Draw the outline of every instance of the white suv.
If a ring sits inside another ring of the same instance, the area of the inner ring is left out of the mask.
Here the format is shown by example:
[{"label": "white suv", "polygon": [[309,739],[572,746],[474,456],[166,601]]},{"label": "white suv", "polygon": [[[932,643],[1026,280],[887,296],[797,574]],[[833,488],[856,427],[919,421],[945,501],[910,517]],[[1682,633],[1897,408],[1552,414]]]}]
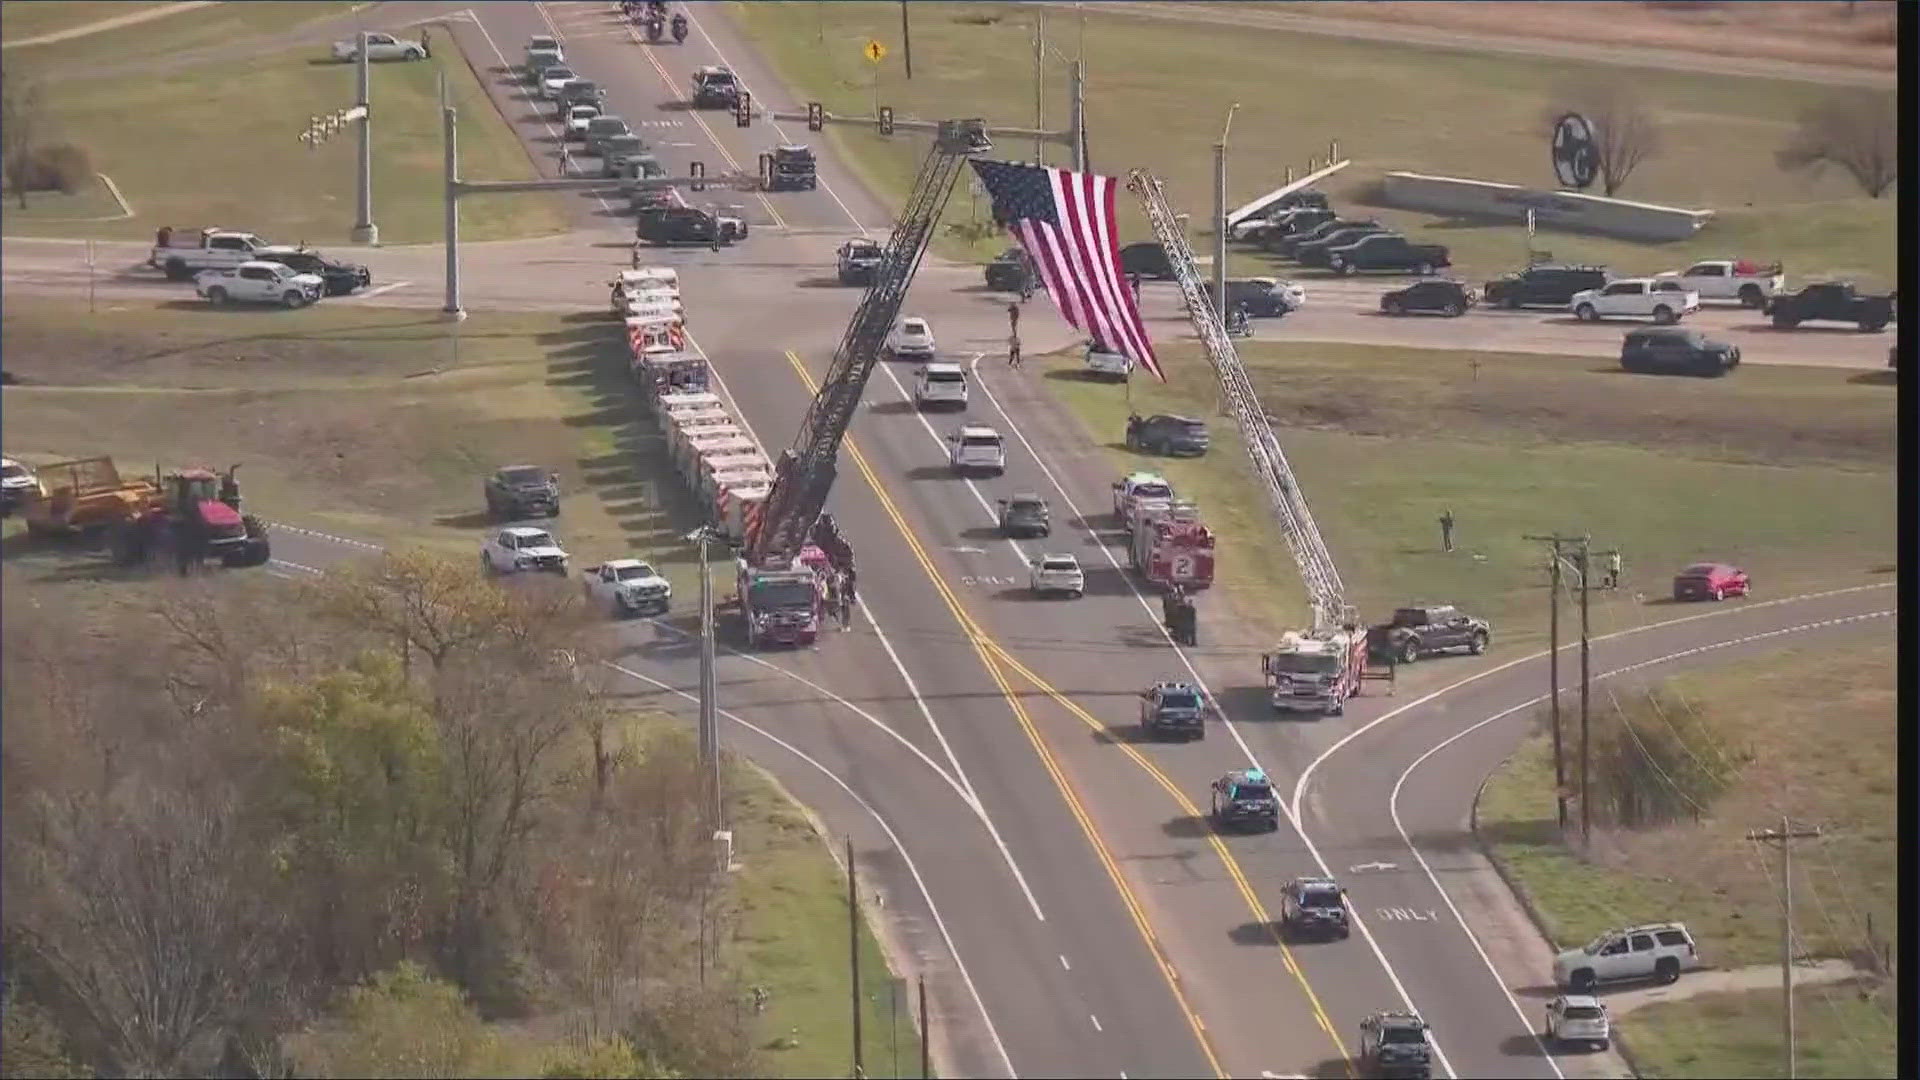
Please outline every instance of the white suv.
[{"label": "white suv", "polygon": [[964,370],[957,363],[930,363],[918,368],[915,375],[914,396],[916,406],[922,410],[939,406],[949,406],[966,409],[969,399],[969,387]]},{"label": "white suv", "polygon": [[1558,995],[1546,1005],[1546,1032],[1549,1042],[1562,1045],[1577,1042],[1584,1042],[1596,1049],[1605,1050],[1610,1042],[1610,1022],[1605,1005],[1591,995]]},{"label": "white suv", "polygon": [[1112,379],[1125,380],[1129,378],[1133,368],[1133,361],[1127,355],[1090,341],[1086,346],[1084,357],[1085,367],[1088,373]]},{"label": "white suv", "polygon": [[990,426],[968,424],[948,436],[951,468],[956,473],[962,474],[973,471],[981,471],[997,475],[1005,472],[1005,450],[1003,437]]},{"label": "white suv", "polygon": [[1068,554],[1044,554],[1032,560],[1030,576],[1030,589],[1035,596],[1063,594],[1071,598],[1078,598],[1083,595],[1085,586],[1083,571],[1074,555]]},{"label": "white suv", "polygon": [[1637,278],[1614,280],[1599,288],[1577,292],[1570,298],[1569,309],[1580,321],[1594,322],[1606,317],[1651,317],[1656,324],[1671,324],[1699,309],[1699,293],[1685,290],[1679,282],[1670,279]]},{"label": "white suv", "polygon": [[1700,962],[1694,942],[1683,923],[1661,923],[1610,931],[1601,935],[1583,948],[1566,950],[1557,955],[1554,965],[1555,983],[1579,993],[1589,993],[1597,983],[1652,978],[1664,984],[1676,981],[1682,972],[1700,967]]},{"label": "white suv", "polygon": [[924,318],[909,317],[901,320],[885,341],[887,352],[896,359],[918,359],[930,361],[934,359],[937,349],[935,339],[928,323]]}]

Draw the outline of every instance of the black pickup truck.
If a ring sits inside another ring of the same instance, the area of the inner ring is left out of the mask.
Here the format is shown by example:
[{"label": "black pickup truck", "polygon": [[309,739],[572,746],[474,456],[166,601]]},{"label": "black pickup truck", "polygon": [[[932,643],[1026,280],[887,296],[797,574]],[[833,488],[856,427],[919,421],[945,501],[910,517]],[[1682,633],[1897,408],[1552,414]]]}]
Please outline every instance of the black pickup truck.
[{"label": "black pickup truck", "polygon": [[1775,329],[1791,329],[1805,321],[1834,321],[1855,323],[1862,332],[1880,332],[1893,318],[1893,295],[1877,296],[1861,294],[1850,281],[1809,284],[1796,293],[1776,295],[1766,305],[1765,311]]},{"label": "black pickup truck", "polygon": [[1368,630],[1368,652],[1376,659],[1410,664],[1421,658],[1460,649],[1475,655],[1485,652],[1490,638],[1490,624],[1485,620],[1462,613],[1451,605],[1397,608],[1389,622],[1372,626]]}]

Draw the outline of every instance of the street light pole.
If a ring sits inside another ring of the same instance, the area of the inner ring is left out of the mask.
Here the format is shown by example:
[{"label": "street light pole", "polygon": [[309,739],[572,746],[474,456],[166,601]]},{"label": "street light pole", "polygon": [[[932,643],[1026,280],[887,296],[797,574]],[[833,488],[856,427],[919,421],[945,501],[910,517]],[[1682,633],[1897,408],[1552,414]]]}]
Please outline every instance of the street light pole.
[{"label": "street light pole", "polygon": [[[1035,129],[1044,129],[1043,93],[1044,7],[1036,7],[1036,21],[1034,42],[1035,113]],[[1035,145],[1035,165],[1044,165],[1044,141],[1036,136]]]},{"label": "street light pole", "polygon": [[356,243],[378,245],[378,229],[373,220],[371,182],[372,160],[370,86],[370,63],[368,55],[368,34],[363,29],[357,36],[357,105],[361,115],[359,124],[357,214],[351,237]]},{"label": "street light pole", "polygon": [[1224,324],[1227,312],[1225,277],[1226,269],[1227,208],[1226,203],[1226,156],[1231,123],[1240,103],[1235,102],[1230,106],[1220,141],[1214,146],[1214,162],[1215,200],[1213,222],[1215,232],[1213,278],[1216,312]]},{"label": "street light pole", "polygon": [[713,599],[707,547],[713,536],[705,526],[695,533],[699,556],[700,636],[699,745],[703,766],[704,800],[711,830],[717,833],[724,828],[720,781],[715,670],[715,644]]},{"label": "street light pole", "polygon": [[440,85],[443,126],[445,293],[442,313],[456,320],[462,320],[467,316],[462,307],[458,250],[459,231],[457,206],[458,174],[456,110],[448,98],[443,73]]}]

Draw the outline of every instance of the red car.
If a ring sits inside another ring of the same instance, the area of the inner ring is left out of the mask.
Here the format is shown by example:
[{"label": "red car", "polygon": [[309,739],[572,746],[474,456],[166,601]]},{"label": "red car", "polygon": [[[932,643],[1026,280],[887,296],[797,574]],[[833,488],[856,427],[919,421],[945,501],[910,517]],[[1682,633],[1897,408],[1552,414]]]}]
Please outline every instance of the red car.
[{"label": "red car", "polygon": [[1673,596],[1676,601],[1711,599],[1717,601],[1730,596],[1748,596],[1751,585],[1750,577],[1745,571],[1727,564],[1699,563],[1687,567],[1673,579]]}]

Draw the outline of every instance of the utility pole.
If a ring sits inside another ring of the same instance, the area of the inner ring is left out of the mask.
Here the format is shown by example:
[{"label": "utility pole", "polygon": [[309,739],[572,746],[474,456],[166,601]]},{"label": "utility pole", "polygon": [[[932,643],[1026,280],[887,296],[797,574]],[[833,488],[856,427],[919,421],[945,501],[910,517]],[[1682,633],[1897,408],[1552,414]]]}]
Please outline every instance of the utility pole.
[{"label": "utility pole", "polygon": [[1555,535],[1525,535],[1522,539],[1552,545],[1550,597],[1549,697],[1558,827],[1563,837],[1568,825],[1568,790],[1565,773],[1560,707],[1558,598],[1562,580],[1562,545],[1585,544],[1586,537],[1566,537]]},{"label": "utility pole", "polygon": [[703,767],[704,804],[710,828],[717,835],[724,827],[724,810],[721,796],[715,670],[715,637],[713,595],[708,557],[708,546],[712,538],[710,530],[703,526],[693,534],[698,548],[700,615],[699,749]]},{"label": "utility pole", "polygon": [[913,73],[911,55],[911,43],[908,7],[906,0],[901,0],[900,7],[902,30],[905,76],[910,81]]},{"label": "utility pole", "polygon": [[[1036,6],[1036,21],[1034,43],[1035,115],[1035,129],[1044,129],[1043,95],[1044,7]],[[1044,165],[1044,141],[1036,136],[1035,143],[1035,165]]]},{"label": "utility pole", "polygon": [[921,1065],[921,1080],[927,1080],[931,1077],[930,1060],[929,1027],[925,980],[924,975],[919,975],[917,980],[919,1015]]},{"label": "utility pole", "polygon": [[853,1077],[865,1077],[862,1032],[861,988],[859,961],[859,912],[857,900],[857,871],[850,836],[845,841],[848,881],[849,943],[853,1054]]},{"label": "utility pole", "polygon": [[457,194],[459,187],[456,110],[448,97],[445,76],[443,72],[440,79],[440,97],[443,120],[444,213],[445,295],[442,313],[456,320],[462,320],[467,316],[462,307],[458,250],[459,231]]},{"label": "utility pole", "polygon": [[1085,94],[1083,61],[1076,59],[1071,66],[1069,129],[1073,137],[1072,159],[1074,170],[1078,172],[1089,171],[1087,146],[1085,136]]},{"label": "utility pole", "polygon": [[1781,851],[1782,953],[1782,983],[1784,1014],[1784,1030],[1785,1076],[1790,1080],[1795,1080],[1797,1067],[1792,965],[1793,961],[1792,934],[1791,848],[1793,840],[1817,838],[1822,832],[1817,828],[1795,830],[1787,817],[1783,816],[1778,830],[1757,830],[1748,832],[1748,841],[1778,843]]},{"label": "utility pole", "polygon": [[1590,566],[1589,542],[1583,537],[1578,555],[1580,580],[1580,786],[1581,829],[1583,849],[1590,849],[1591,811],[1592,800],[1589,785],[1590,750],[1589,744],[1590,654],[1589,620]]},{"label": "utility pole", "polygon": [[371,183],[372,159],[370,92],[370,64],[367,32],[362,29],[357,38],[357,109],[361,114],[359,126],[357,216],[352,235],[354,242],[378,245],[378,227],[373,221]]}]

